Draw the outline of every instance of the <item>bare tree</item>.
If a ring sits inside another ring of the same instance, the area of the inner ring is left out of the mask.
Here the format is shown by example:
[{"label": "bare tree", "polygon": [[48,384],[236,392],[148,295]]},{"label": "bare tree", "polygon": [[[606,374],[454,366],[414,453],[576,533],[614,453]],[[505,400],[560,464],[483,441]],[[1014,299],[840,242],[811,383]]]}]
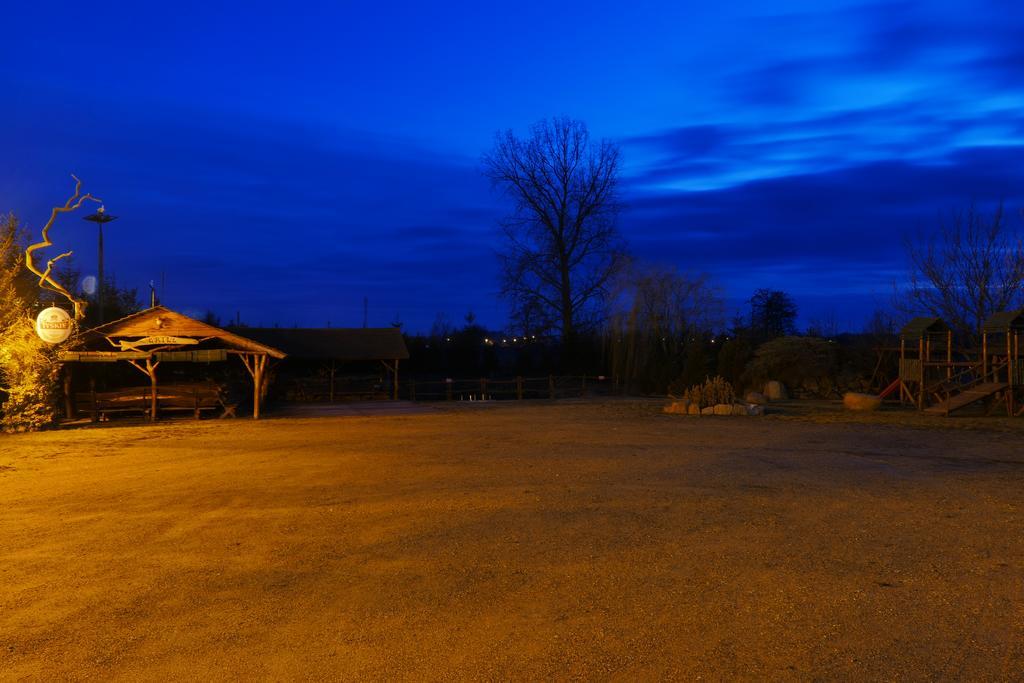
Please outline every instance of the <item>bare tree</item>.
[{"label": "bare tree", "polygon": [[624,280],[623,295],[618,298],[628,307],[618,312],[618,319],[634,318],[639,329],[656,335],[669,337],[680,340],[702,332],[714,330],[723,324],[723,306],[720,293],[706,274],[689,274],[680,272],[674,268],[649,265],[633,266]]},{"label": "bare tree", "polygon": [[907,242],[906,246],[910,264],[909,285],[905,299],[899,303],[917,313],[926,312],[940,317],[967,341],[976,341],[985,321],[992,313],[1024,306],[1024,252],[1020,232],[1008,227],[1001,203],[991,216],[983,216],[973,205],[965,211],[953,212],[935,235]]},{"label": "bare tree", "polygon": [[618,279],[614,313],[608,330],[611,367],[616,378],[645,391],[661,391],[683,370],[687,349],[696,343],[703,345],[703,338],[721,325],[723,320],[723,306],[720,293],[706,275],[690,275],[671,268],[633,265],[624,277]]},{"label": "bare tree", "polygon": [[579,331],[594,327],[601,319],[609,282],[624,265],[624,246],[615,224],[620,206],[617,194],[620,153],[616,145],[606,140],[593,142],[584,123],[564,117],[535,123],[526,139],[517,137],[511,130],[497,134],[493,150],[483,157],[484,173],[515,202],[513,211],[501,224],[508,242],[502,257],[502,293],[511,301],[515,322],[529,334],[559,330],[564,343],[570,344]]}]

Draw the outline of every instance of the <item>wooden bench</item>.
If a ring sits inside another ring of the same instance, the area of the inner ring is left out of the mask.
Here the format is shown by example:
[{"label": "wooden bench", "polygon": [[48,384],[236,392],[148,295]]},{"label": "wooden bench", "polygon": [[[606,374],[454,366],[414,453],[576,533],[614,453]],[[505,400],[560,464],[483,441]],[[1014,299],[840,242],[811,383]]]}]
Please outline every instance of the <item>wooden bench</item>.
[{"label": "wooden bench", "polygon": [[[209,383],[203,383],[157,386],[157,412],[192,412],[198,420],[203,411],[221,410],[219,417],[234,417],[237,405],[225,402],[221,385]],[[74,395],[76,412],[90,414],[93,422],[107,419],[107,414],[137,412],[148,416],[151,405],[151,390],[149,386],[140,386],[111,391],[78,393]]]},{"label": "wooden bench", "polygon": [[210,411],[225,407],[221,398],[222,391],[220,386],[212,383],[203,383],[201,384],[186,384],[159,386],[157,395],[158,411],[192,411],[196,419],[200,418],[202,410]]}]

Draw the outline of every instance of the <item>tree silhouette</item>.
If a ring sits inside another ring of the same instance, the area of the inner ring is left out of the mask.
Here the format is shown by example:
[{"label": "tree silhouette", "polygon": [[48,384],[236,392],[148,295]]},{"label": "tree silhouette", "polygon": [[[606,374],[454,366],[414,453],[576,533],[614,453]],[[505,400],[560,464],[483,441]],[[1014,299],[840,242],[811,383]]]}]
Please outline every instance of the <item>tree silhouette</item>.
[{"label": "tree silhouette", "polygon": [[763,288],[756,290],[750,301],[751,311],[751,318],[750,325],[752,334],[761,342],[783,336],[795,335],[796,329],[795,324],[798,310],[796,304],[786,292]]},{"label": "tree silhouette", "polygon": [[923,312],[940,317],[965,340],[976,341],[980,336],[981,327],[991,314],[1024,306],[1024,243],[1019,232],[1007,225],[1001,204],[990,217],[984,216],[972,206],[965,211],[954,212],[935,235],[908,242],[906,246],[910,263],[910,281],[906,299],[900,302],[907,313],[918,314]]},{"label": "tree silhouette", "polygon": [[513,200],[514,209],[502,223],[507,245],[501,257],[503,294],[510,299],[515,326],[530,334],[558,331],[565,345],[571,345],[577,333],[594,327],[601,319],[609,281],[624,265],[622,241],[616,227],[619,204],[617,194],[620,150],[608,140],[592,141],[585,123],[564,117],[537,122],[525,139],[509,131],[497,134],[493,150],[482,159],[486,176]]}]

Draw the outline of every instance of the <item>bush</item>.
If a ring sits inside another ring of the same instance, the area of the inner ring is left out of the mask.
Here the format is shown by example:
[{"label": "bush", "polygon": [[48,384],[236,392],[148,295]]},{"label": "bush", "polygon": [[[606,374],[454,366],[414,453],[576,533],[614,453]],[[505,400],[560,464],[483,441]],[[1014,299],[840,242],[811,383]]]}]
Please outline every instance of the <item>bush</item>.
[{"label": "bush", "polygon": [[0,225],[0,414],[0,429],[7,432],[34,431],[51,423],[55,417],[54,393],[59,366],[55,359],[55,351],[36,336],[31,315],[30,301],[38,292],[35,281],[24,267],[17,219],[10,214]]},{"label": "bush", "polygon": [[819,338],[790,336],[778,338],[761,345],[755,352],[753,360],[748,364],[746,374],[747,381],[757,387],[770,380],[780,380],[793,390],[809,385],[820,387],[824,394],[830,394],[835,385],[835,376],[838,369],[838,345]]},{"label": "bush", "polygon": [[0,331],[0,383],[5,394],[0,428],[6,432],[36,431],[52,423],[56,416],[54,394],[60,365],[54,360],[54,351],[37,337],[30,319],[22,319]]}]

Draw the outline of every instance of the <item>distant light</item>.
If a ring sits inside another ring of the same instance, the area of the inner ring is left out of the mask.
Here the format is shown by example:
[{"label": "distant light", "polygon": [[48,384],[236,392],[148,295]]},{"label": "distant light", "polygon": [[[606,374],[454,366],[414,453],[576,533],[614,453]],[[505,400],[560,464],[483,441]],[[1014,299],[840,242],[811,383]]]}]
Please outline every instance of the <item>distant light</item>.
[{"label": "distant light", "polygon": [[83,291],[87,294],[94,294],[96,290],[97,278],[91,275],[83,278],[81,285]]}]

